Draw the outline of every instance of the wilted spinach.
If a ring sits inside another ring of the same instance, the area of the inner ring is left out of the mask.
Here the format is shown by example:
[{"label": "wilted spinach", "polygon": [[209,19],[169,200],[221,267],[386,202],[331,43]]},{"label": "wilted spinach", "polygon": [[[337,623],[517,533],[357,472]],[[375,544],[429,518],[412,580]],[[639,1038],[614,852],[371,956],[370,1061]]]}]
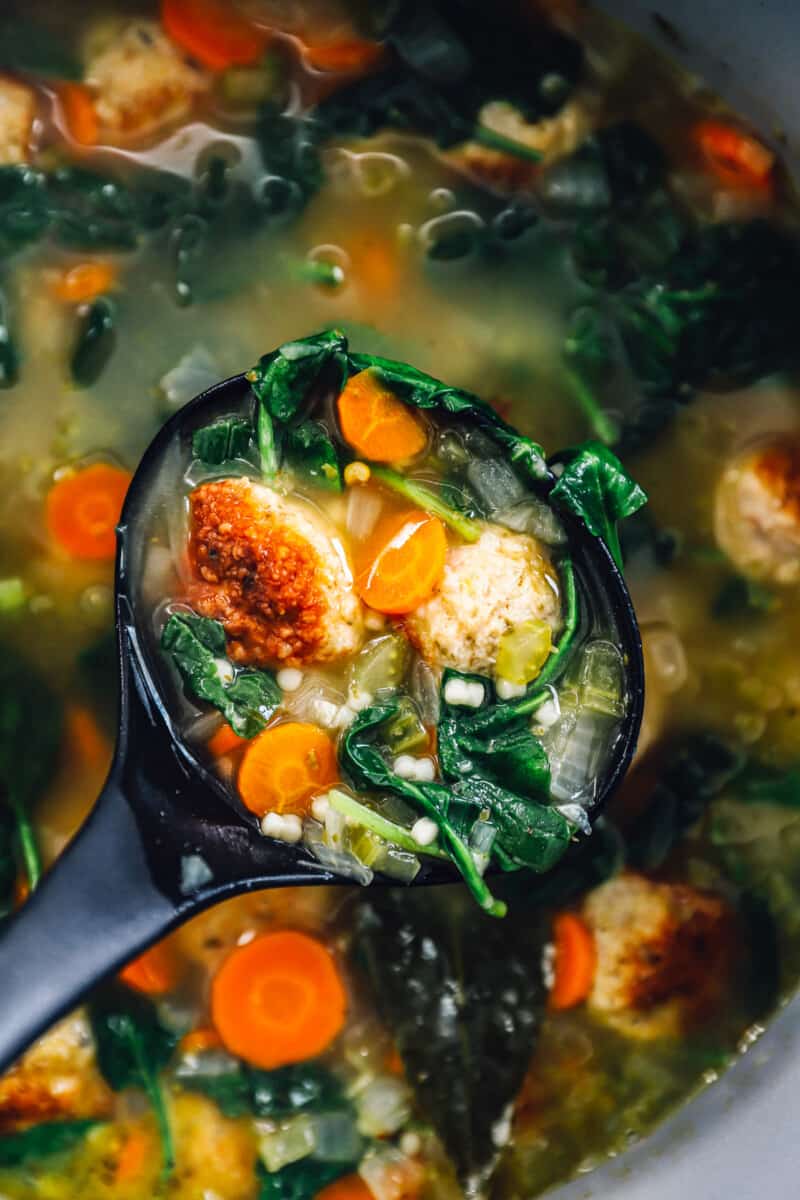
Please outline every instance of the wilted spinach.
[{"label": "wilted spinach", "polygon": [[73,379],[80,387],[89,387],[97,381],[113,353],[116,339],[114,306],[108,298],[101,296],[94,300],[79,317],[76,338],[70,365]]},{"label": "wilted spinach", "polygon": [[12,1168],[71,1150],[83,1140],[88,1132],[99,1123],[93,1120],[83,1119],[45,1122],[14,1133],[8,1133],[0,1136],[0,1168]]},{"label": "wilted spinach", "polygon": [[250,738],[262,730],[281,700],[281,691],[273,676],[265,671],[249,668],[236,671],[228,682],[221,673],[219,660],[226,658],[226,638],[223,625],[211,619],[183,613],[170,615],[162,633],[161,646],[179,671],[185,686],[192,695],[218,708],[235,732],[244,738]]},{"label": "wilted spinach", "polygon": [[26,662],[9,646],[4,645],[0,654],[0,804],[6,805],[13,815],[16,834],[29,885],[35,887],[41,875],[41,862],[31,819],[31,807],[46,788],[56,767],[63,725],[63,710],[61,702],[39,671]]},{"label": "wilted spinach", "polygon": [[294,426],[287,431],[284,445],[286,458],[290,468],[301,477],[305,477],[310,483],[318,487],[334,491],[342,491],[342,479],[338,453],[330,437],[322,424],[308,419]]},{"label": "wilted spinach", "polygon": [[146,1093],[155,1114],[161,1138],[164,1176],[171,1172],[175,1163],[174,1146],[165,1099],[159,1075],[171,1057],[178,1037],[163,1026],[158,1019],[155,1007],[148,998],[118,984],[108,984],[93,994],[89,1004],[89,1015],[96,1048],[98,1066],[107,1083],[115,1092],[130,1088],[140,1088]]},{"label": "wilted spinach", "polygon": [[622,569],[622,555],[617,527],[618,522],[632,515],[647,503],[647,495],[625,470],[618,458],[600,443],[588,442],[560,456],[565,466],[550,494],[551,499],[562,508],[581,518],[590,532],[605,541],[618,567]]},{"label": "wilted spinach", "polygon": [[321,1190],[342,1176],[351,1172],[355,1164],[349,1163],[326,1162],[309,1157],[305,1157],[284,1167],[276,1172],[269,1172],[261,1162],[257,1166],[257,1175],[259,1187],[258,1200],[313,1200]]},{"label": "wilted spinach", "polygon": [[251,445],[252,433],[252,423],[244,418],[231,417],[220,419],[195,431],[192,440],[192,454],[204,464],[210,466],[219,466],[237,459],[246,458]]},{"label": "wilted spinach", "polygon": [[531,914],[501,922],[488,921],[459,890],[436,890],[435,895],[393,891],[374,896],[360,909],[353,954],[363,970],[380,1013],[395,1038],[422,1116],[436,1129],[468,1190],[478,1192],[498,1155],[493,1130],[515,1098],[533,1053],[545,998],[541,969],[543,931]]},{"label": "wilted spinach", "polygon": [[204,1094],[215,1101],[225,1116],[234,1117],[250,1114],[259,1117],[283,1118],[303,1111],[324,1112],[350,1108],[340,1082],[329,1070],[314,1064],[300,1064],[269,1071],[256,1069],[243,1062],[232,1061],[227,1069],[221,1071],[215,1062],[205,1071],[201,1060],[199,1066],[193,1064],[191,1070],[177,1072],[177,1078],[184,1088]]}]

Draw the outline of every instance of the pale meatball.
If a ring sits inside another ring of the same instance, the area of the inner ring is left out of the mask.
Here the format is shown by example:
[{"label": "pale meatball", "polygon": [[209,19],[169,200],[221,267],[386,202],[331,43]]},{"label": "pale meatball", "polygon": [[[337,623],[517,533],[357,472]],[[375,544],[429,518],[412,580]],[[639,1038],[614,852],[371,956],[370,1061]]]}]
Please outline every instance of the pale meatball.
[{"label": "pale meatball", "polygon": [[5,76],[0,76],[0,165],[18,164],[26,161],[28,157],[28,149],[36,108],[35,92],[30,88]]},{"label": "pale meatball", "polygon": [[55,1026],[35,1044],[13,1068],[0,1078],[0,1131],[51,1120],[102,1117],[108,1115],[112,1104],[112,1095],[99,1073],[95,1064],[93,1040],[87,1019],[82,1013],[75,1013]]},{"label": "pale meatball", "polygon": [[227,633],[229,654],[235,661],[263,666],[295,666],[334,661],[354,654],[363,640],[363,608],[355,592],[351,566],[333,525],[317,510],[301,501],[288,499],[269,488],[244,477],[204,483],[190,496],[191,523],[190,560],[196,577],[187,599],[200,614],[221,621]]},{"label": "pale meatball", "polygon": [[597,964],[588,1006],[593,1014],[628,1037],[643,1040],[676,1037],[714,1017],[730,978],[735,942],[734,918],[728,904],[718,896],[683,884],[655,883],[638,874],[626,873],[594,889],[584,901],[583,916],[595,937]]},{"label": "pale meatball", "polygon": [[187,1092],[174,1095],[170,1108],[171,1119],[176,1145],[176,1161],[174,1193],[186,1200],[250,1200],[255,1193],[256,1139],[250,1121],[234,1120],[224,1117],[214,1103],[202,1096]]},{"label": "pale meatball", "polygon": [[800,581],[800,439],[785,438],[762,445],[739,457],[726,468],[717,487],[714,516],[716,541],[736,567],[747,576],[780,584],[794,584]]},{"label": "pale meatball", "polygon": [[530,619],[544,619],[556,630],[560,621],[560,603],[557,579],[542,548],[534,538],[489,526],[475,543],[453,546],[448,550],[443,580],[436,593],[404,620],[406,634],[430,666],[438,671],[448,666],[464,672],[492,674],[501,637],[514,626]]},{"label": "pale meatball", "polygon": [[115,36],[92,55],[86,65],[85,82],[95,93],[95,109],[100,126],[101,139],[117,141],[148,136],[178,122],[188,114],[196,97],[210,87],[210,76],[167,37],[156,22],[139,20],[124,25]]}]

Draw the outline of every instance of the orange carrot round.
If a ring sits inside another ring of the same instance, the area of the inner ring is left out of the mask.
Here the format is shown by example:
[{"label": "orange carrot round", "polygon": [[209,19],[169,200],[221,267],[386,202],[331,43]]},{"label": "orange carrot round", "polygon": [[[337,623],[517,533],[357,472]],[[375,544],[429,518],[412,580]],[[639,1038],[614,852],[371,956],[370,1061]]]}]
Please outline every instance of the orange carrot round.
[{"label": "orange carrot round", "polygon": [[153,1134],[149,1129],[142,1125],[136,1125],[131,1128],[122,1146],[118,1156],[114,1176],[114,1185],[125,1185],[138,1179],[143,1173],[155,1149]]},{"label": "orange carrot round", "polygon": [[767,185],[776,158],[770,149],[755,138],[724,122],[709,119],[699,122],[693,127],[691,137],[707,164],[725,184],[735,187],[762,188]]},{"label": "orange carrot round", "polygon": [[128,472],[108,464],[96,463],[63,476],[55,483],[48,494],[46,504],[46,522],[51,537],[70,555],[79,559],[109,559],[114,557],[116,546],[115,530],[131,478]]},{"label": "orange carrot round", "polygon": [[156,996],[166,994],[174,988],[180,979],[181,971],[181,963],[172,947],[169,943],[159,942],[129,963],[119,974],[120,980],[128,986],[144,994]]},{"label": "orange carrot round", "polygon": [[411,612],[429,597],[441,580],[444,569],[447,545],[444,526],[438,518],[419,510],[393,512],[380,520],[371,536],[356,555],[356,590],[366,605],[380,612],[397,615]]},{"label": "orange carrot round", "polygon": [[62,114],[68,132],[73,141],[80,145],[89,146],[97,144],[99,133],[99,123],[92,94],[88,87],[79,83],[66,83],[61,85],[58,92]]},{"label": "orange carrot round", "polygon": [[384,47],[379,43],[357,38],[326,42],[315,45],[303,43],[302,52],[306,63],[315,70],[326,72],[357,73],[367,73],[380,63],[384,55]]},{"label": "orange carrot round", "polygon": [[377,462],[393,463],[413,458],[423,451],[427,443],[426,431],[421,421],[408,407],[383,385],[375,372],[368,369],[351,376],[337,401],[339,423],[343,437],[360,457]]},{"label": "orange carrot round", "polygon": [[115,285],[117,274],[116,268],[109,262],[84,262],[63,271],[54,282],[53,292],[57,299],[70,304],[86,303],[109,291]]},{"label": "orange carrot round", "polygon": [[270,39],[269,33],[248,20],[227,0],[162,0],[161,17],[164,30],[174,41],[210,70],[224,70],[229,67],[253,64],[261,57]]},{"label": "orange carrot round", "polygon": [[554,983],[549,996],[548,1005],[551,1011],[558,1011],[575,1007],[584,1001],[591,991],[596,965],[596,949],[592,932],[581,918],[571,913],[561,913],[554,918],[553,937],[555,949],[554,968]]},{"label": "orange carrot round", "polygon": [[338,778],[336,751],[333,741],[319,728],[311,724],[296,722],[288,722],[267,728],[249,743],[238,774],[238,787],[241,798],[246,807],[260,816],[270,812],[305,816],[311,798],[332,785]]},{"label": "orange carrot round", "polygon": [[347,1008],[345,989],[333,957],[320,941],[297,931],[280,931],[265,934],[231,952],[212,982],[211,1007],[213,1022],[226,1048],[233,1054],[258,1067],[268,1070],[315,1057],[326,1049],[342,1029]]},{"label": "orange carrot round", "polygon": [[214,758],[224,757],[242,749],[247,745],[247,741],[239,736],[228,723],[224,723],[212,736],[208,741],[206,747],[210,755]]},{"label": "orange carrot round", "polygon": [[363,1179],[356,1172],[344,1176],[323,1188],[316,1196],[314,1200],[375,1200],[372,1193]]}]

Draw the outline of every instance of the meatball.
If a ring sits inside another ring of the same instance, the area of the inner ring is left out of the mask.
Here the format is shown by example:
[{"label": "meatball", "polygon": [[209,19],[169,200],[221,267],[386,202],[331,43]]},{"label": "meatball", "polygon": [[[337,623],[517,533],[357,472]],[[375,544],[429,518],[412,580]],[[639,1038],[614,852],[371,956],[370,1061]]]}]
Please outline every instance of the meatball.
[{"label": "meatball", "polygon": [[95,94],[95,108],[102,136],[112,141],[148,136],[181,120],[190,110],[195,97],[210,87],[210,76],[170,40],[155,21],[138,20],[124,25],[111,40],[93,53],[86,66],[85,81]]},{"label": "meatball", "polygon": [[9,78],[0,76],[0,165],[18,164],[26,161],[28,157],[28,147],[35,114],[36,103],[34,91],[23,84]]},{"label": "meatball", "polygon": [[263,666],[293,666],[334,661],[355,653],[363,638],[363,609],[354,589],[351,568],[335,530],[316,509],[299,501],[287,499],[269,488],[244,477],[204,483],[190,497],[191,522],[190,559],[195,576],[187,599],[200,614],[221,621],[227,633],[229,654],[235,661]]},{"label": "meatball", "polygon": [[763,444],[737,459],[726,468],[718,484],[715,503],[715,533],[718,544],[740,571],[748,576],[781,584],[793,584],[800,581],[800,439],[787,438]]},{"label": "meatball", "polygon": [[438,670],[448,666],[465,672],[492,673],[502,635],[520,622],[534,618],[545,619],[556,629],[560,618],[560,604],[557,580],[540,544],[529,535],[515,534],[498,527],[488,527],[475,543],[458,545],[448,550],[443,579],[437,592],[404,620],[406,634],[430,666]]},{"label": "meatball", "polygon": [[93,1042],[87,1019],[77,1012],[59,1023],[37,1042],[12,1069],[0,1078],[0,1132],[48,1120],[103,1117],[108,1115],[112,1104],[112,1096],[95,1066]]},{"label": "meatball", "polygon": [[645,1040],[679,1036],[714,1016],[730,977],[736,940],[733,914],[725,901],[718,896],[683,884],[655,883],[639,875],[627,873],[594,889],[584,902],[583,916],[596,938],[597,966],[588,1005],[593,1014],[629,1037]]}]

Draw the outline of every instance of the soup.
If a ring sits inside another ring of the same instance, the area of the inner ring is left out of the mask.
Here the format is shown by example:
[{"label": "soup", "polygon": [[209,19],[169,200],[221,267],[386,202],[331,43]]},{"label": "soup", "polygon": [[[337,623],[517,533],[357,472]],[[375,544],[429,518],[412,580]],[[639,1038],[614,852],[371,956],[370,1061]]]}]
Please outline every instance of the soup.
[{"label": "soup", "polygon": [[[110,762],[115,684],[112,601],[113,527],[131,471],[163,420],[204,388],[316,330],[339,329],[359,354],[400,361],[487,400],[502,419],[551,451],[590,440],[614,452],[651,500],[623,526],[620,550],[644,637],[648,694],[639,754],[623,787],[592,833],[551,872],[490,876],[507,917],[486,916],[461,885],[432,889],[290,888],[231,900],[189,923],[97,991],[0,1080],[0,1190],[10,1197],[292,1197],[529,1196],[629,1145],[747,1049],[800,972],[796,742],[800,677],[795,606],[798,552],[795,291],[798,257],[795,197],[776,154],[709,92],[602,17],[568,5],[508,5],[487,24],[473,5],[350,5],[338,0],[68,4],[6,4],[0,22],[0,241],[3,257],[0,354],[4,425],[0,511],[2,682],[0,892],[6,912],[23,901],[89,810]],[[172,551],[188,533],[179,516],[158,527],[142,583],[160,635],[168,602],[184,601]],[[220,720],[185,696],[165,658],[163,676],[204,754]],[[371,493],[369,481],[324,500],[334,526]],[[316,693],[342,709],[352,679],[324,670]],[[192,473],[176,497],[220,481]],[[430,737],[418,697],[408,729]],[[371,630],[368,647],[394,636],[392,626]]]}]

